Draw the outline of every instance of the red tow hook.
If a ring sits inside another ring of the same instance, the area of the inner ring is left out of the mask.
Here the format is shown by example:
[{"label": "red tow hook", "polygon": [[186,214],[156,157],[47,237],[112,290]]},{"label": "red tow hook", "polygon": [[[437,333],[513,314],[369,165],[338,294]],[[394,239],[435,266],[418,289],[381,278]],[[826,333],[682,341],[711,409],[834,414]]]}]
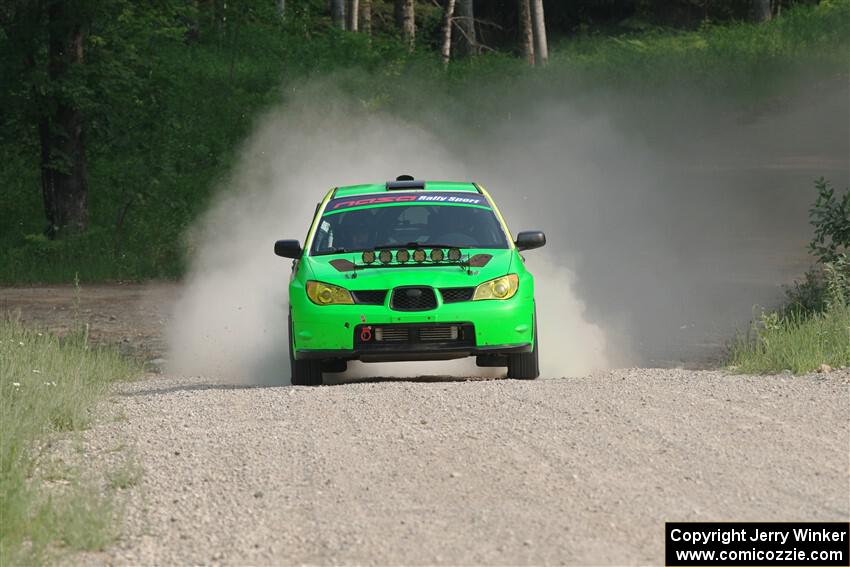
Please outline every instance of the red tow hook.
[{"label": "red tow hook", "polygon": [[372,332],[371,327],[364,327],[362,328],[361,329],[360,338],[362,342],[367,342],[371,341],[372,337]]}]

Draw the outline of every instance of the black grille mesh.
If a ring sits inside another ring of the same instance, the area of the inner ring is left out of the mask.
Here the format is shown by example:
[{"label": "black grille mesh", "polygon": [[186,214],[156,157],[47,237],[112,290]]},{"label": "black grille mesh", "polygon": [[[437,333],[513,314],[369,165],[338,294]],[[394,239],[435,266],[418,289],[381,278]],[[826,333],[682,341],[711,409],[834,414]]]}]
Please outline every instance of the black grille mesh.
[{"label": "black grille mesh", "polygon": [[354,299],[357,304],[383,305],[388,290],[361,290],[359,291],[352,291]]},{"label": "black grille mesh", "polygon": [[408,342],[410,339],[410,328],[406,327],[401,327],[388,326],[384,327],[376,328],[375,335],[375,340],[385,342]]},{"label": "black grille mesh", "polygon": [[404,287],[395,289],[391,298],[390,307],[395,310],[408,311],[418,311],[434,309],[437,305],[434,289],[429,287]]},{"label": "black grille mesh", "polygon": [[[364,352],[400,352],[425,348],[438,348],[442,346],[475,346],[475,331],[473,324],[462,322],[436,324],[431,323],[415,324],[357,325],[354,329],[354,342],[355,348]],[[364,333],[367,328],[368,332]]]},{"label": "black grille mesh", "polygon": [[474,287],[460,287],[458,288],[441,288],[440,291],[444,303],[451,303],[471,300],[474,293]]},{"label": "black grille mesh", "polygon": [[421,342],[443,342],[454,341],[458,339],[460,335],[460,329],[456,326],[427,326],[419,329],[419,338]]}]

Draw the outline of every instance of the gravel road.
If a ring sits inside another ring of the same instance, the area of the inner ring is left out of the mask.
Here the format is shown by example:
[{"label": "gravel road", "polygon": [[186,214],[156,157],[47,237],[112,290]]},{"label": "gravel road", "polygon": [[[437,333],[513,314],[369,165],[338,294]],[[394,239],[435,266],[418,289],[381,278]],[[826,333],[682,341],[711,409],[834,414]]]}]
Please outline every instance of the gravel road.
[{"label": "gravel road", "polygon": [[107,552],[74,558],[73,562],[125,564],[663,564],[663,522],[669,520],[847,520],[850,515],[848,482],[850,371],[825,375],[749,377],[707,371],[629,369],[586,376],[532,381],[373,381],[322,387],[249,387],[211,384],[205,379],[156,376],[122,387],[107,406],[122,419],[106,418],[85,435],[84,452],[93,470],[115,458],[115,447],[126,445],[144,471],[140,484],[125,491],[124,525],[119,543]]},{"label": "gravel road", "polygon": [[[663,522],[669,520],[848,520],[850,511],[850,370],[807,376],[731,376],[719,372],[672,369],[625,369],[577,377],[533,381],[424,379],[365,381],[316,388],[221,385],[206,377],[148,376],[139,382],[121,385],[102,406],[95,427],[56,446],[64,458],[81,460],[95,481],[127,466],[142,470],[139,483],[118,491],[119,541],[105,552],[66,558],[71,565],[310,564],[663,564]],[[149,283],[140,285],[59,286],[0,288],[0,311],[60,333],[83,320],[95,340],[120,345],[145,359],[164,355],[162,331],[178,289],[175,284]]]}]

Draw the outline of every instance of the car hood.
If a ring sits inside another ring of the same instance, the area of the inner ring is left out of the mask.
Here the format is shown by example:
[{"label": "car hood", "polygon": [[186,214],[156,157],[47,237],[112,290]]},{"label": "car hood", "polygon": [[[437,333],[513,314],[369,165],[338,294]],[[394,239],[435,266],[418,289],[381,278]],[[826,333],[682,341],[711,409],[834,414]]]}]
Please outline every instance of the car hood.
[{"label": "car hood", "polygon": [[513,249],[464,249],[464,255],[488,254],[492,256],[485,266],[478,267],[462,268],[456,265],[438,265],[427,263],[417,266],[396,266],[359,268],[353,272],[341,272],[331,265],[332,260],[344,259],[362,265],[361,254],[342,254],[304,257],[302,261],[306,262],[313,279],[342,286],[352,290],[390,289],[398,286],[413,285],[425,285],[435,287],[459,287],[474,286],[485,281],[510,273],[512,263],[516,254]]}]

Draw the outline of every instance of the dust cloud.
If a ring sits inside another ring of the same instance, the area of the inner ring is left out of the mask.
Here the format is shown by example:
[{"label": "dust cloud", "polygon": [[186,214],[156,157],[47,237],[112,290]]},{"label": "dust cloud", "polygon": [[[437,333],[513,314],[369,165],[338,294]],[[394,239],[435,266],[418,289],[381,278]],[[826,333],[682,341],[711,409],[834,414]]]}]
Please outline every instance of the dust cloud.
[{"label": "dust cloud", "polygon": [[[532,105],[527,91],[508,96],[486,121],[450,117],[433,108],[406,116],[375,111],[323,84],[301,88],[284,106],[263,116],[243,148],[237,167],[221,186],[217,200],[188,236],[193,262],[168,330],[170,372],[244,383],[280,383],[288,380],[287,295],[290,261],[273,256],[272,243],[281,238],[304,238],[316,202],[333,186],[389,180],[404,172],[425,179],[471,180],[483,183],[495,198],[513,231],[543,229],[549,240],[546,248],[525,253],[538,287],[542,373],[545,377],[573,376],[613,366],[694,364],[716,357],[722,342],[749,319],[754,305],[769,305],[782,297],[782,287],[806,269],[807,208],[812,198],[811,179],[822,174],[844,187],[848,177],[848,109],[846,85],[813,93],[806,91],[762,113],[704,100],[690,92],[661,99],[601,93],[566,100],[555,93],[538,93]],[[384,365],[351,364],[348,376],[483,375],[471,360],[442,363]]]}]

